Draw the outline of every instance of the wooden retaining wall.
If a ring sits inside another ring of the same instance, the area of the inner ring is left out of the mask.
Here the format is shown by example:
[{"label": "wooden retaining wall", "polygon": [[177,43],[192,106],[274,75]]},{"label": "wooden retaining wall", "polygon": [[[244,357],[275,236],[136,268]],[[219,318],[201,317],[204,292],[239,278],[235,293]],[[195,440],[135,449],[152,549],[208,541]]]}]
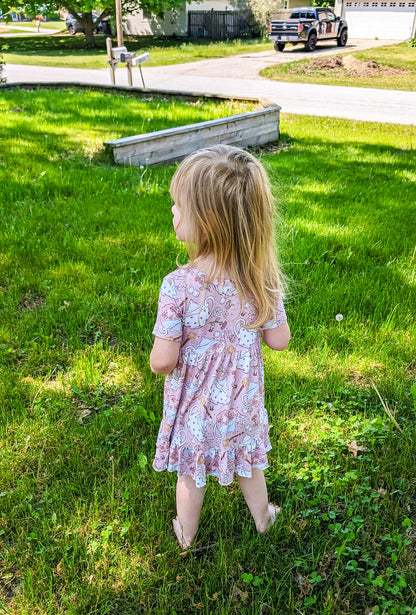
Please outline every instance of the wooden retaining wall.
[{"label": "wooden retaining wall", "polygon": [[271,101],[258,100],[264,105],[263,109],[227,117],[124,138],[106,142],[105,145],[112,150],[114,159],[117,164],[132,166],[159,164],[182,160],[187,155],[201,148],[220,143],[244,147],[264,144],[279,138],[280,107]]}]

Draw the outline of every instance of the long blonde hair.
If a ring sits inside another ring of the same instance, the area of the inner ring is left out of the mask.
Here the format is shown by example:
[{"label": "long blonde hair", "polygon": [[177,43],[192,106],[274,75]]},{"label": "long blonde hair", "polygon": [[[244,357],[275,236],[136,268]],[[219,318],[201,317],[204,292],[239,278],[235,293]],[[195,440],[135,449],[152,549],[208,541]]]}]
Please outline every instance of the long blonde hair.
[{"label": "long blonde hair", "polygon": [[170,193],[183,218],[187,234],[193,241],[186,241],[191,264],[207,257],[213,257],[213,263],[207,275],[207,283],[218,278],[223,280],[226,274],[233,282],[240,296],[252,300],[257,310],[257,318],[249,328],[257,328],[275,318],[277,300],[283,293],[283,277],[278,264],[275,248],[275,236],[274,203],[267,175],[262,165],[249,153],[236,147],[224,145],[216,145],[196,152],[187,157],[178,167],[172,179]]}]

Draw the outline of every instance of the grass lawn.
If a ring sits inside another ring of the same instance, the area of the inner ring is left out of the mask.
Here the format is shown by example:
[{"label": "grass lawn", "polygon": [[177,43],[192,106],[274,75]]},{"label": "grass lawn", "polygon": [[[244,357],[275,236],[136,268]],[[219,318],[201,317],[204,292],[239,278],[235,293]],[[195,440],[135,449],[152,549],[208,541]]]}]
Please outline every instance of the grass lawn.
[{"label": "grass lawn", "polygon": [[[12,27],[10,28],[0,28],[0,38],[2,34],[21,34],[25,31],[24,30],[17,28]],[[31,34],[29,31],[28,33],[29,37]]]},{"label": "grass lawn", "polygon": [[[2,32],[4,27],[11,27],[15,28],[20,31],[23,29],[30,28],[37,29],[36,20],[29,21],[6,23],[0,23],[0,35]],[[41,24],[41,30],[66,30],[65,20],[52,20],[50,21],[43,21]]]},{"label": "grass lawn", "polygon": [[312,65],[316,61],[312,54],[311,59],[301,61],[275,65],[262,70],[259,74],[269,79],[286,82],[312,83],[328,85],[334,85],[391,89],[412,91],[416,91],[416,47],[411,47],[406,43],[381,47],[350,53],[339,53],[344,57],[349,55],[363,62],[370,62],[375,61],[381,67],[388,67],[396,71],[387,71],[383,75],[383,70],[363,71],[358,74],[347,69],[343,68],[328,69]]},{"label": "grass lawn", "polygon": [[[172,231],[168,186],[175,167],[141,168],[113,166],[100,148],[103,141],[130,128],[152,128],[191,121],[189,115],[216,112],[201,105],[183,105],[157,99],[145,101],[99,93],[3,90],[0,105],[0,210],[0,443],[0,610],[18,615],[177,613],[350,615],[416,613],[415,401],[410,390],[416,379],[416,211],[416,127],[283,115],[280,147],[256,150],[269,171],[284,218],[277,230],[281,253],[291,284],[287,310],[293,333],[289,350],[281,354],[265,349],[266,391],[273,447],[267,477],[271,499],[282,506],[281,518],[266,536],[258,537],[236,484],[224,489],[210,480],[196,544],[186,556],[177,548],[170,522],[174,512],[174,475],[154,473],[151,464],[162,407],[162,378],[151,375],[148,360],[161,278],[175,267],[175,257],[186,258]],[[383,409],[372,380],[388,409]]]},{"label": "grass lawn", "polygon": [[[45,30],[55,30],[66,31],[66,27],[65,20],[51,20],[49,21],[43,21],[40,27],[40,31]],[[22,22],[22,26],[27,27],[31,27],[36,28],[36,20],[29,22]]]},{"label": "grass lawn", "polygon": [[[28,37],[6,38],[3,43],[4,58],[7,63],[16,64],[69,67],[95,69],[108,67],[104,35],[99,35],[95,37],[97,48],[92,50],[85,49],[85,36],[81,34],[76,36]],[[156,66],[190,62],[199,60],[233,55],[270,49],[270,42],[265,40],[240,40],[206,43],[206,41],[185,39],[181,41],[159,39],[151,37],[125,37],[125,43],[129,50],[136,51],[150,51],[150,59],[146,66]]]}]

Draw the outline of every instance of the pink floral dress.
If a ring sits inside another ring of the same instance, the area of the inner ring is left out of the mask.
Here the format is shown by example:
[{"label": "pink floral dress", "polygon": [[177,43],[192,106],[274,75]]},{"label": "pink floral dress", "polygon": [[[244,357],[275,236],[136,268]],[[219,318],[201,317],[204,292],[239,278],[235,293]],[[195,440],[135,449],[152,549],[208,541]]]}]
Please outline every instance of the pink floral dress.
[{"label": "pink floral dress", "polygon": [[[206,275],[193,265],[175,270],[164,278],[160,292],[157,319],[153,332],[157,337],[181,342],[177,367],[165,378],[163,419],[159,431],[153,468],[158,471],[166,469],[179,475],[190,475],[199,487],[206,485],[206,475],[216,476],[222,485],[231,484],[235,473],[243,477],[252,477],[252,467],[263,469],[268,468],[267,453],[271,448],[268,432],[268,418],[264,403],[264,375],[260,331],[246,328],[256,318],[256,311],[248,301],[240,302],[235,286],[228,280],[206,284]],[[276,308],[276,319],[266,326],[273,329],[287,320],[281,299]]]}]

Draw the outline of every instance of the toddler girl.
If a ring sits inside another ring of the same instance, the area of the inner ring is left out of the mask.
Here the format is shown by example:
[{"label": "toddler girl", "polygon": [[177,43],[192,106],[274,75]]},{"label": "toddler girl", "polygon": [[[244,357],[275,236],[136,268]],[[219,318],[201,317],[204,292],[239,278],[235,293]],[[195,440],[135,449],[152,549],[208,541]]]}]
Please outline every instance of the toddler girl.
[{"label": "toddler girl", "polygon": [[263,470],[268,467],[267,453],[271,448],[268,433],[268,418],[264,403],[264,380],[261,339],[272,349],[284,350],[289,343],[290,333],[282,301],[282,279],[274,252],[273,202],[267,176],[261,164],[250,154],[236,147],[220,145],[198,151],[185,159],[175,172],[171,185],[173,224],[178,240],[187,243],[190,262],[164,277],[160,292],[157,319],[153,333],[156,339],[149,359],[153,373],[168,374],[165,381],[163,418],[158,435],[154,469],[176,471],[178,475],[176,492],[177,514],[173,524],[180,547],[188,548],[197,532],[207,475],[216,476],[221,485],[230,485],[235,473],[259,533],[264,532],[274,523],[278,507],[268,503],[267,490]]}]

